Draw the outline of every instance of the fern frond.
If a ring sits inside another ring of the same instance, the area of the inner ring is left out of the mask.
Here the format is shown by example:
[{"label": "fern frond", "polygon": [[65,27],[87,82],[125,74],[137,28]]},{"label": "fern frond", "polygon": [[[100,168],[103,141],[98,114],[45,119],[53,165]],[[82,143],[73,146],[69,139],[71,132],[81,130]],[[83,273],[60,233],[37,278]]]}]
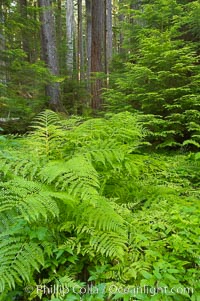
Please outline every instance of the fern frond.
[{"label": "fern frond", "polygon": [[[144,135],[136,116],[128,112],[84,121],[77,118],[73,118],[66,121],[60,121],[57,114],[47,110],[36,117],[32,128],[34,132],[29,133],[19,148],[9,150],[9,152],[1,151],[0,156],[2,163],[0,170],[3,179],[0,185],[0,232],[0,263],[2,267],[0,271],[0,286],[1,290],[14,287],[18,283],[29,280],[35,271],[39,271],[39,267],[43,262],[43,255],[48,257],[54,255],[57,248],[62,248],[80,262],[80,258],[86,254],[90,258],[95,256],[99,261],[114,258],[122,259],[127,251],[128,232],[127,227],[132,217],[127,208],[123,208],[110,199],[112,192],[112,181],[115,181],[121,190],[120,183],[135,179],[139,181],[144,167],[143,160],[135,157],[135,162],[131,163],[130,153],[140,144],[140,140]],[[56,262],[47,259],[48,279],[60,279],[66,270],[63,264],[69,259],[62,260],[58,249]],[[59,217],[59,223],[54,224],[49,222],[50,218]],[[53,271],[55,265],[59,268],[57,276]],[[69,280],[67,272],[63,283]],[[136,186],[130,184],[131,189]],[[74,262],[70,265],[75,266]]]},{"label": "fern frond", "polygon": [[90,188],[95,194],[99,186],[98,174],[90,162],[84,156],[78,155],[65,162],[61,161],[53,161],[46,164],[42,169],[40,173],[40,177],[42,181],[48,184],[54,184],[57,189],[64,191],[68,191],[70,194],[84,197],[84,193]]},{"label": "fern frond", "polygon": [[25,155],[21,153],[15,152],[11,152],[4,154],[0,154],[1,161],[2,163],[0,167],[0,169],[5,175],[9,175],[13,176],[14,175],[19,176],[23,176],[22,177],[32,181],[36,177],[40,170],[41,163],[39,159],[37,157],[31,156],[30,157],[30,153],[26,153]]},{"label": "fern frond", "polygon": [[106,256],[111,257],[116,257],[120,258],[124,252],[126,248],[127,235],[126,224],[125,220],[113,208],[112,203],[110,204],[108,200],[100,196],[95,195],[90,195],[90,198],[81,203],[77,204],[76,209],[68,213],[68,220],[61,225],[61,231],[65,231],[69,232],[73,230],[73,232],[77,234],[77,238],[71,238],[66,242],[66,246],[73,250],[76,249],[76,253],[86,254],[90,254],[91,256],[95,256],[100,253]]},{"label": "fern frond", "polygon": [[95,233],[94,232],[90,239],[90,245],[94,248],[96,252],[100,252],[103,255],[113,258],[118,258],[121,260],[123,260],[124,253],[126,248],[127,238],[126,236],[119,236],[117,233],[113,232],[101,232],[99,231]]},{"label": "fern frond", "polygon": [[14,237],[10,236],[5,238],[0,244],[0,267],[1,265],[0,274],[0,292],[2,292],[8,285],[11,289],[15,287],[15,283],[21,283],[23,279],[25,281],[30,279],[31,273],[33,269],[39,270],[39,266],[44,264],[43,253],[40,247],[35,243],[31,242],[27,242],[25,237],[21,236]]},{"label": "fern frond", "polygon": [[112,207],[107,200],[103,197],[98,197],[94,198],[94,197],[95,196],[91,197],[91,202],[87,202],[87,207],[85,202],[79,205],[75,214],[76,221],[76,225],[83,225],[81,226],[87,225],[103,231],[111,231],[119,233],[124,233],[124,221],[122,217],[114,211]]},{"label": "fern frond", "polygon": [[34,152],[41,156],[49,158],[58,158],[62,157],[62,147],[64,136],[64,132],[58,116],[54,111],[46,110],[38,115],[33,122],[32,128],[35,130],[28,135],[27,144],[30,148],[34,146]]},{"label": "fern frond", "polygon": [[128,112],[122,112],[124,113],[114,114],[109,116],[105,119],[98,118],[94,119],[90,119],[77,126],[72,133],[73,138],[76,145],[79,146],[87,145],[90,141],[99,140],[104,141],[113,140],[120,145],[126,145],[130,147],[137,146],[140,144],[140,141],[146,134],[139,123],[139,120],[137,116],[132,114]]},{"label": "fern frond", "polygon": [[60,121],[58,114],[53,111],[49,110],[46,110],[40,113],[34,118],[33,123],[31,127],[35,129],[40,128],[46,128],[51,125],[55,125],[55,126],[59,125]]},{"label": "fern frond", "polygon": [[117,258],[123,261],[123,257],[127,249],[126,245],[127,241],[127,237],[126,233],[122,234],[119,234],[115,232],[110,231],[103,231],[92,228],[85,226],[81,231],[83,233],[77,233],[77,237],[72,237],[68,238],[64,244],[59,247],[61,249],[67,250],[77,254],[82,254],[84,257],[87,253],[91,257],[97,257],[101,255],[112,258],[112,259]]},{"label": "fern frond", "polygon": [[0,183],[0,212],[11,210],[17,210],[19,214],[23,216],[25,220],[37,220],[42,215],[46,220],[50,214],[55,217],[59,215],[59,210],[55,201],[51,195],[51,191],[43,185],[35,182],[30,181],[20,178],[16,178],[13,180],[11,180],[4,183]]},{"label": "fern frond", "polygon": [[83,147],[77,148],[76,154],[77,153],[79,153],[85,156],[88,160],[92,161],[95,166],[99,163],[103,164],[105,169],[106,167],[110,169],[110,166],[115,169],[115,163],[118,162],[122,162],[124,159],[124,149],[122,149],[121,145],[118,143],[113,139],[109,139],[105,140],[95,140],[91,141],[91,143],[81,146]]}]

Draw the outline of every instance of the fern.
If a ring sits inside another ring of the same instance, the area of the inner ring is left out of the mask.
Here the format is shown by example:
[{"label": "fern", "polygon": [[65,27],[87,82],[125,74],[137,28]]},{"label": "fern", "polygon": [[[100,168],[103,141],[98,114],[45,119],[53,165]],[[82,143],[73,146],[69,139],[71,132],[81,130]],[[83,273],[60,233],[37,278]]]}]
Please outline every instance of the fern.
[{"label": "fern", "polygon": [[38,115],[33,122],[32,129],[33,127],[34,131],[30,133],[27,140],[26,141],[29,147],[34,147],[34,153],[41,157],[45,157],[45,158],[49,159],[57,157],[60,157],[62,153],[62,146],[64,134],[58,115],[56,113],[49,110],[46,110]]},{"label": "fern", "polygon": [[[26,283],[54,285],[56,283],[80,284],[79,280],[89,281],[91,274],[95,285],[102,283],[127,286],[156,286],[160,279],[170,287],[174,285],[173,270],[176,262],[177,284],[196,287],[192,275],[198,280],[198,272],[195,268],[199,262],[197,256],[198,248],[197,235],[193,230],[199,223],[196,213],[199,209],[198,200],[200,193],[197,188],[199,183],[199,154],[192,155],[186,159],[182,155],[175,156],[171,159],[167,156],[146,153],[142,155],[138,148],[144,144],[141,140],[145,134],[140,125],[142,118],[129,113],[124,113],[88,120],[73,117],[66,120],[60,120],[54,112],[44,111],[34,122],[35,130],[24,138],[20,138],[17,146],[10,145],[9,149],[3,148],[0,154],[1,161],[0,172],[0,286],[4,300],[14,288],[20,291]],[[47,299],[42,293],[38,295],[34,292],[28,296],[21,293],[25,299],[33,300],[37,298]],[[105,291],[104,299],[113,297]],[[82,297],[86,300],[91,296],[86,295]]]},{"label": "fern", "polygon": [[91,196],[91,203],[89,199],[89,201],[82,203],[78,206],[77,210],[74,214],[74,216],[76,220],[76,226],[80,227],[80,225],[84,227],[85,226],[95,227],[96,229],[104,231],[111,231],[115,232],[119,234],[125,233],[125,222],[121,216],[116,213],[112,207],[105,198],[101,197],[99,197]]},{"label": "fern", "polygon": [[50,215],[53,217],[58,216],[59,210],[54,198],[50,191],[39,183],[31,182],[21,178],[15,178],[15,179],[0,183],[0,215],[1,217],[0,230],[2,234],[0,234],[0,262],[1,266],[0,273],[0,291],[2,291],[8,287],[15,287],[15,283],[22,283],[22,281],[29,281],[32,274],[35,269],[39,271],[40,265],[44,263],[43,250],[37,243],[30,241],[28,237],[23,234],[26,227],[26,221],[33,224],[33,221],[38,221],[42,217],[46,220],[50,220]]},{"label": "fern", "polygon": [[140,125],[138,116],[132,114],[128,112],[125,112],[114,115],[110,114],[106,118],[102,119],[99,118],[86,121],[73,130],[73,135],[78,138],[76,139],[78,145],[83,145],[88,142],[96,140],[101,141],[99,140],[115,141],[119,144],[133,147],[137,147],[141,142],[141,140],[146,134],[142,127]]},{"label": "fern", "polygon": [[[48,267],[48,262],[56,250],[61,250],[63,244],[63,250],[72,252],[74,256],[89,256],[99,258],[103,256],[113,259],[123,257],[127,249],[126,243],[127,237],[126,221],[110,200],[104,196],[102,185],[103,179],[112,177],[124,168],[132,173],[128,159],[129,153],[135,149],[144,135],[138,122],[137,117],[128,113],[122,113],[115,116],[109,116],[105,119],[98,118],[84,121],[74,118],[65,121],[59,120],[58,115],[50,111],[44,111],[32,122],[34,131],[29,133],[27,137],[21,139],[20,149],[12,147],[7,151],[0,152],[2,163],[0,167],[2,178],[0,185],[0,216],[2,220],[0,227],[2,232],[0,248],[1,278],[1,289],[6,290],[29,280],[34,270],[38,271],[41,266]],[[55,269],[60,267],[57,262]],[[46,242],[41,242],[43,237]],[[4,255],[7,249],[7,257]],[[27,235],[24,235],[24,229]]]},{"label": "fern", "polygon": [[77,195],[83,195],[88,189],[92,189],[95,193],[95,189],[98,189],[99,186],[98,175],[91,163],[82,156],[79,155],[74,157],[66,162],[60,161],[52,161],[47,163],[45,167],[41,169],[40,173],[40,177],[43,182],[47,182],[48,185],[54,183],[56,188],[62,191],[67,191],[72,194]]},{"label": "fern", "polygon": [[124,151],[120,144],[115,141],[114,139],[104,140],[103,141],[99,139],[100,140],[95,140],[90,143],[89,145],[85,145],[79,148],[77,148],[77,152],[81,154],[90,160],[93,164],[97,166],[99,162],[100,163],[104,165],[104,168],[109,168],[110,166],[115,169],[116,162],[122,162],[124,159]]},{"label": "fern", "polygon": [[90,244],[94,249],[96,252],[100,252],[103,255],[108,256],[112,258],[117,258],[123,261],[123,257],[125,254],[125,250],[126,250],[125,246],[127,239],[127,237],[119,236],[117,233],[113,232],[102,232],[98,231],[100,232],[94,233],[92,235],[90,240]]},{"label": "fern", "polygon": [[37,183],[28,181],[20,178],[19,179],[15,178],[15,180],[11,180],[0,184],[0,212],[11,210],[15,210],[27,220],[29,221],[34,220],[38,220],[39,216],[43,216],[46,220],[50,213],[53,217],[58,216],[59,212],[56,202],[53,199],[51,195],[51,191],[43,186]]},{"label": "fern", "polygon": [[64,244],[60,246],[60,249],[65,250],[73,250],[71,251],[78,255],[80,254],[84,256],[87,254],[90,258],[96,257],[103,258],[100,256],[105,255],[107,258],[116,259],[116,258],[123,262],[123,257],[127,248],[126,249],[127,236],[120,235],[115,232],[95,230],[86,226],[76,230],[78,230],[76,237],[70,238]]},{"label": "fern", "polygon": [[0,293],[8,287],[10,288],[14,288],[16,283],[22,283],[22,281],[29,281],[33,270],[35,269],[39,271],[39,266],[44,263],[43,253],[42,249],[35,243],[31,242],[28,242],[26,237],[20,236],[11,236],[8,237],[3,235],[2,233],[0,237],[2,241],[0,244],[0,260],[1,264],[0,275]]}]

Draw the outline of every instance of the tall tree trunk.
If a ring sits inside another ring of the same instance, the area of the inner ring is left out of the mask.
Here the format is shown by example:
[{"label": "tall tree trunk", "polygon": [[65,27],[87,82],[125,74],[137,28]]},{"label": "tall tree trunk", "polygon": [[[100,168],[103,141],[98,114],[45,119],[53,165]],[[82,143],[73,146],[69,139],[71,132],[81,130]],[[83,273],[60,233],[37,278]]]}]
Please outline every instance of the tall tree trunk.
[{"label": "tall tree trunk", "polygon": [[78,0],[78,61],[78,79],[81,80],[84,78],[84,58],[83,41],[83,26],[82,9],[82,0]]},{"label": "tall tree trunk", "polygon": [[107,16],[106,20],[107,28],[107,59],[109,63],[111,62],[112,58],[112,50],[113,46],[112,41],[113,37],[112,30],[112,0],[106,0],[106,6]]},{"label": "tall tree trunk", "polygon": [[[56,41],[55,20],[53,14],[50,0],[39,0],[39,4],[40,8],[42,8],[41,16],[42,30],[42,43],[43,53],[44,59],[52,75],[58,76],[59,74],[58,58],[56,45]],[[49,98],[49,104],[50,108],[56,111],[63,111],[63,107],[60,100],[60,94],[59,83],[52,83],[47,86],[47,95]]]},{"label": "tall tree trunk", "polygon": [[19,0],[19,6],[21,17],[25,26],[21,28],[22,40],[22,47],[24,52],[26,53],[28,61],[30,62],[31,60],[31,55],[30,51],[29,40],[27,36],[27,34],[26,25],[28,20],[27,15],[27,0]]},{"label": "tall tree trunk", "polygon": [[[36,62],[41,55],[41,44],[40,35],[41,37],[40,31],[38,26],[37,28],[32,34],[31,48],[29,43],[29,50],[31,53],[31,62]],[[34,23],[39,25],[39,13],[37,0],[33,0],[32,3],[32,8],[34,8],[30,13],[29,11],[30,16],[32,19]]]},{"label": "tall tree trunk", "polygon": [[[119,18],[119,23],[121,24],[120,29],[119,40],[119,44],[118,49],[119,53],[124,53],[123,44],[124,39],[124,35],[122,31],[122,24],[124,20],[124,14],[120,13]],[[120,9],[123,3],[123,0],[119,0],[119,7]]]},{"label": "tall tree trunk", "polygon": [[96,0],[92,0],[92,31],[91,52],[91,72],[95,77],[92,82],[92,90],[91,88],[92,96],[92,101],[91,105],[93,110],[97,110],[101,108],[102,104],[101,92],[102,84],[102,80],[98,78],[98,73],[103,71],[103,67],[102,60],[104,44],[104,27],[103,23],[104,17],[104,8],[105,2],[102,0],[103,1]]},{"label": "tall tree trunk", "polygon": [[112,22],[113,24],[113,28],[116,30],[113,30],[113,53],[118,53],[118,34],[116,29],[117,29],[119,21],[119,12],[118,14],[119,8],[119,0],[112,0],[112,8],[113,18]]},{"label": "tall tree trunk", "polygon": [[92,5],[91,1],[93,0],[85,0],[86,4],[86,51],[87,67],[87,71],[88,89],[89,87],[90,78],[91,68],[91,49],[92,31]]},{"label": "tall tree trunk", "polygon": [[0,83],[6,83],[6,67],[5,56],[4,52],[6,49],[5,32],[4,25],[5,19],[4,21],[3,4],[1,1],[0,6],[0,25],[1,23],[0,30]]},{"label": "tall tree trunk", "polygon": [[56,23],[56,29],[57,45],[58,53],[59,69],[61,70],[62,67],[64,67],[63,61],[62,50],[62,0],[57,0],[57,6]]},{"label": "tall tree trunk", "polygon": [[66,36],[67,46],[66,63],[68,74],[72,76],[73,72],[74,54],[74,9],[73,0],[66,0]]},{"label": "tall tree trunk", "polygon": [[107,76],[107,86],[109,83],[109,65],[112,59],[112,50],[113,46],[112,39],[113,41],[112,28],[112,0],[105,0],[106,2],[105,9],[106,17],[105,15],[106,19],[105,25],[106,23],[105,34],[106,45],[105,54],[105,69]]}]

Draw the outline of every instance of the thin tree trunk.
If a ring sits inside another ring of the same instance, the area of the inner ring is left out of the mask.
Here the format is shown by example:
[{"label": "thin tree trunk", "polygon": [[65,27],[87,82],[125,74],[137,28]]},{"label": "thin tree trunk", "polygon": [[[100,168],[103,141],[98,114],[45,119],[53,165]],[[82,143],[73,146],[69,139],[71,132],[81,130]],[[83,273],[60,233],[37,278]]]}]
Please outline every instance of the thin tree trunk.
[{"label": "thin tree trunk", "polygon": [[[41,36],[40,31],[37,26],[37,28],[32,32],[31,43],[29,43],[29,48],[31,60],[31,62],[35,62],[39,60],[37,59],[40,58],[41,54],[41,42],[40,38]],[[33,20],[34,24],[38,24],[39,26],[39,13],[37,0],[35,1],[33,0],[32,3],[32,8],[34,8],[33,10],[29,12],[29,17]]]},{"label": "thin tree trunk", "polygon": [[[28,61],[30,62],[31,60],[31,56],[30,49],[29,40],[27,36],[27,32],[26,27],[22,27],[21,31],[22,37],[22,47],[24,52],[26,53]],[[21,17],[26,26],[27,22],[27,0],[20,0],[19,2],[19,6]]]},{"label": "thin tree trunk", "polygon": [[83,41],[83,26],[82,9],[82,0],[78,0],[78,61],[78,79],[81,80],[84,78],[84,58]]},{"label": "thin tree trunk", "polygon": [[[119,42],[119,44],[118,49],[119,53],[124,53],[123,44],[124,39],[124,35],[122,31],[122,27],[121,25],[120,27]],[[121,14],[119,16],[119,21],[121,24],[122,26],[122,24],[124,20],[124,16],[125,15]],[[123,0],[119,0],[119,5],[121,8],[122,3],[123,5]]]},{"label": "thin tree trunk", "polygon": [[93,79],[92,86],[92,101],[91,105],[93,110],[97,110],[101,108],[102,104],[101,91],[102,85],[102,81],[97,74],[103,71],[102,58],[103,51],[104,45],[104,27],[103,23],[104,11],[104,6],[105,2],[103,1],[96,0],[92,0],[92,32],[91,53],[91,72],[94,76],[95,78]]},{"label": "thin tree trunk", "polygon": [[91,68],[91,49],[92,31],[92,9],[91,0],[85,0],[86,4],[86,47],[87,65],[87,71],[88,89],[89,87],[90,78]]},{"label": "thin tree trunk", "polygon": [[[106,10],[107,14],[106,16],[107,34],[107,59],[108,65],[111,62],[112,58],[112,51],[113,45],[112,41],[113,37],[112,30],[112,0],[106,0]],[[109,74],[109,69],[107,71]]]},{"label": "thin tree trunk", "polygon": [[[119,17],[118,15],[119,5],[118,1],[120,0],[112,0],[112,4],[113,20],[113,28],[115,28],[116,29],[119,25]],[[113,30],[113,53],[118,53],[118,34],[116,30]]]},{"label": "thin tree trunk", "polygon": [[104,34],[103,39],[104,37],[104,43],[103,52],[104,62],[103,66],[105,74],[107,74],[108,63],[107,60],[107,41],[108,43],[107,38],[107,0],[103,0],[104,2],[104,13],[103,18],[104,30]]},{"label": "thin tree trunk", "polygon": [[0,83],[6,84],[6,69],[5,56],[4,51],[6,50],[6,46],[5,33],[4,25],[5,19],[4,21],[3,5],[1,1],[0,8],[0,25],[1,23],[0,30]]},{"label": "thin tree trunk", "polygon": [[70,76],[72,76],[73,72],[74,52],[74,11],[73,0],[66,0],[66,33],[67,47],[66,62],[67,70]]},{"label": "thin tree trunk", "polygon": [[105,43],[105,47],[104,51],[105,53],[104,55],[106,79],[106,84],[108,88],[109,82],[109,66],[112,59],[112,46],[113,48],[112,39],[113,39],[112,34],[112,0],[105,0],[105,38],[104,36]]},{"label": "thin tree trunk", "polygon": [[[39,5],[42,9],[41,15],[42,31],[42,41],[43,53],[44,59],[52,75],[58,76],[59,74],[58,57],[57,52],[56,41],[55,20],[53,14],[50,0],[39,0]],[[54,82],[48,85],[46,91],[47,89],[47,95],[49,98],[49,104],[50,108],[56,111],[63,111],[63,107],[60,100],[60,94],[59,83]]]},{"label": "thin tree trunk", "polygon": [[58,53],[59,69],[61,70],[62,67],[65,67],[63,63],[63,56],[61,55],[62,53],[62,0],[57,0],[57,6],[56,23],[56,27],[57,45]]}]

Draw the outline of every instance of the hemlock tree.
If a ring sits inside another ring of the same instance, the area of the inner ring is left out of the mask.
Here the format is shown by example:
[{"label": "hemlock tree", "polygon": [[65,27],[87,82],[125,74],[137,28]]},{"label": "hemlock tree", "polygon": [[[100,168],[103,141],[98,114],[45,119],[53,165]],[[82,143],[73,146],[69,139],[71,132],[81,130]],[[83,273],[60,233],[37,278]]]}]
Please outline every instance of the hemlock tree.
[{"label": "hemlock tree", "polygon": [[128,1],[122,5],[121,10],[125,16],[122,22],[123,40],[123,53],[117,57],[114,63],[115,71],[113,78],[114,84],[110,92],[105,94],[110,104],[118,110],[123,110],[126,105],[132,110],[138,110],[145,114],[148,126],[152,132],[152,141],[156,142],[157,147],[178,147],[189,144],[200,147],[200,132],[199,125],[200,121],[199,104],[199,45],[197,33],[195,29],[197,25],[196,15],[200,10],[197,1],[187,4],[174,1],[158,0],[154,2],[146,1],[144,5],[137,1]]}]

